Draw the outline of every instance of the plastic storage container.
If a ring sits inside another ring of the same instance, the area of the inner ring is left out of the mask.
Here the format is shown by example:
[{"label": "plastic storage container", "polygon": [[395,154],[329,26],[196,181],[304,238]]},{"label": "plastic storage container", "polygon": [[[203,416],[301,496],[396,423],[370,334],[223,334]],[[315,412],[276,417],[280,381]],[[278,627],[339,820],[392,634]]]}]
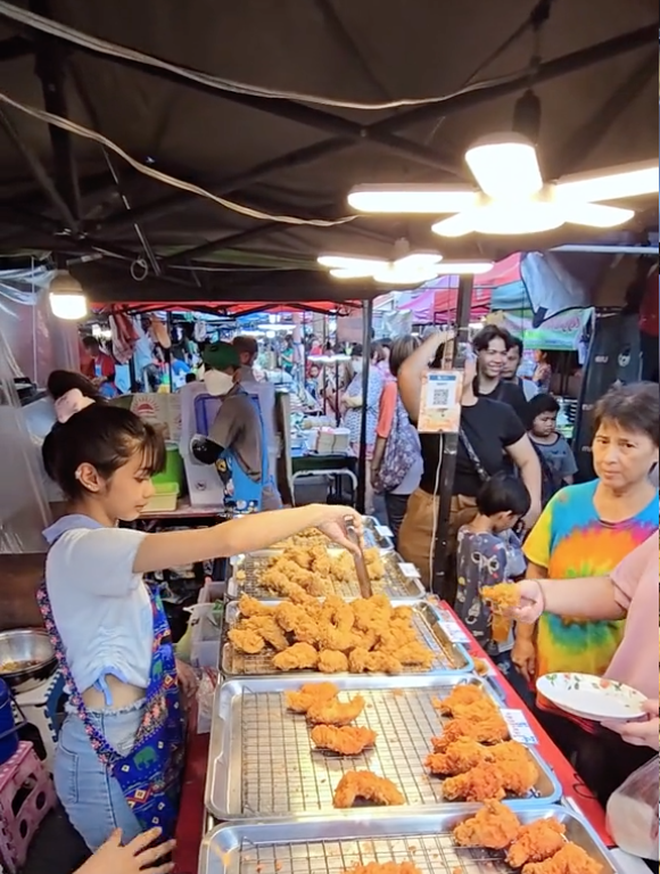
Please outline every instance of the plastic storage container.
[{"label": "plastic storage container", "polygon": [[153,476],[153,483],[157,485],[170,486],[176,483],[182,492],[184,484],[184,469],[183,460],[180,454],[178,444],[168,441],[166,444],[166,462],[165,469],[160,473]]},{"label": "plastic storage container", "polygon": [[17,752],[19,744],[17,729],[14,720],[12,705],[12,697],[8,685],[0,678],[0,766],[7,761]]},{"label": "plastic storage container", "polygon": [[154,482],[155,494],[149,501],[144,511],[145,514],[157,512],[170,512],[176,510],[179,493],[180,489],[178,483],[169,482],[161,483]]},{"label": "plastic storage container", "polygon": [[222,635],[222,614],[213,611],[215,602],[224,599],[227,584],[223,582],[207,582],[200,592],[198,603],[195,607],[191,621],[192,631],[191,663],[194,667],[219,669],[220,654]]}]

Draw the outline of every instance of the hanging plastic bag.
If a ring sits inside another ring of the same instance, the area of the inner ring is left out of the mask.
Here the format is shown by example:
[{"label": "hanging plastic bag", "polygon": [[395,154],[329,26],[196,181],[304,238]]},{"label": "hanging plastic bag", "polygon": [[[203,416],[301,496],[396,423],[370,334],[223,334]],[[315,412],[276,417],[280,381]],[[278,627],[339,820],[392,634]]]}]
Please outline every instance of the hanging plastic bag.
[{"label": "hanging plastic bag", "polygon": [[610,798],[607,805],[607,827],[618,847],[635,856],[650,860],[659,860],[659,821],[658,817],[660,801],[659,796],[660,758],[656,756],[629,776]]}]

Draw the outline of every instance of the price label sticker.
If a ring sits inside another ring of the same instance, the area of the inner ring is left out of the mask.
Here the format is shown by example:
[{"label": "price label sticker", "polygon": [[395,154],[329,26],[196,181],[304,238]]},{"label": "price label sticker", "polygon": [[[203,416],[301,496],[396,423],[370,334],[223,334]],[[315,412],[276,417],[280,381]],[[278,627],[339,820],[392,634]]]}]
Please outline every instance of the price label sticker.
[{"label": "price label sticker", "polygon": [[441,625],[451,642],[461,644],[470,644],[470,637],[468,634],[454,618],[443,612],[441,620]]},{"label": "price label sticker", "polygon": [[514,709],[501,709],[501,715],[505,720],[509,729],[511,739],[525,745],[533,746],[538,744],[538,740],[529,724],[525,714],[522,710]]},{"label": "price label sticker", "polygon": [[414,564],[406,562],[401,562],[403,563],[399,563],[399,567],[402,573],[406,578],[411,579],[418,579],[422,576]]},{"label": "price label sticker", "polygon": [[378,524],[375,527],[377,533],[380,537],[387,538],[393,538],[393,533],[389,527]]}]

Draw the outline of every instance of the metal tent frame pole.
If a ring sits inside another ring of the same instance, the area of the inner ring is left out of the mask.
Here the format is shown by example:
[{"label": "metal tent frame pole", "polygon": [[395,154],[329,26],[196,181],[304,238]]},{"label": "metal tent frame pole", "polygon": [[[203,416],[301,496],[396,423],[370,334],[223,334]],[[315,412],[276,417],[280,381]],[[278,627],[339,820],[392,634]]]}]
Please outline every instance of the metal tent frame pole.
[{"label": "metal tent frame pole", "polygon": [[371,360],[373,309],[373,301],[370,299],[363,304],[363,357],[362,390],[361,427],[358,466],[358,482],[357,505],[358,512],[365,514],[366,500],[367,446],[366,442],[367,434],[367,406]]},{"label": "metal tent frame pole", "polygon": [[[450,520],[458,443],[458,434],[451,433],[438,438],[442,440],[439,492],[438,516],[435,540],[433,544],[433,574],[431,582],[432,592],[446,600],[453,601],[453,597],[448,587],[447,570],[447,550],[450,534]],[[474,283],[473,276],[461,276],[459,280],[456,320],[456,337],[453,345],[452,362],[455,362],[460,343],[468,341],[470,317]]]}]

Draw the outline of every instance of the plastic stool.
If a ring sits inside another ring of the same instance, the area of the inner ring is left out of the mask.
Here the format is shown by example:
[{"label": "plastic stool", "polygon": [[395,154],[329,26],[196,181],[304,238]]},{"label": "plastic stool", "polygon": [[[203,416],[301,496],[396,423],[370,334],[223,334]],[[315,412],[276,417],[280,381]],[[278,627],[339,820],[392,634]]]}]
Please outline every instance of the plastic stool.
[{"label": "plastic stool", "polygon": [[58,670],[53,676],[34,689],[15,695],[15,701],[23,717],[28,724],[34,726],[38,732],[45,752],[44,766],[52,774],[55,749],[60,729],[59,706],[65,692],[65,683],[63,675]]},{"label": "plastic stool", "polygon": [[15,874],[25,863],[30,842],[47,813],[53,808],[56,802],[56,795],[51,778],[38,757],[31,743],[21,742],[17,753],[0,768],[0,862],[10,874]]}]

